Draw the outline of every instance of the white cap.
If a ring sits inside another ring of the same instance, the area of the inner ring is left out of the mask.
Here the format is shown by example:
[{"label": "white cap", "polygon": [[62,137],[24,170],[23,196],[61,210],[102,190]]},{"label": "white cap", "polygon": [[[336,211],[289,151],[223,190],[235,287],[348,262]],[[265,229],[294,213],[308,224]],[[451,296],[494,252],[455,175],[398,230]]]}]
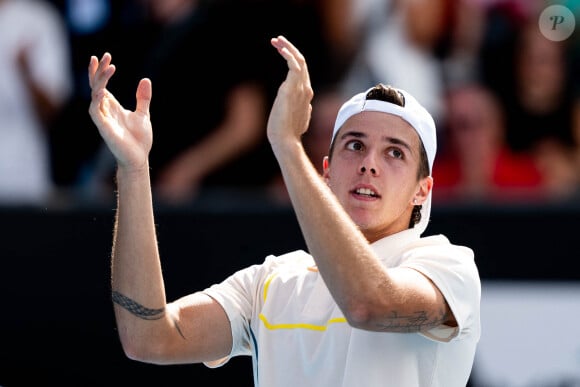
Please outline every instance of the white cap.
[{"label": "white cap", "polygon": [[[400,117],[410,124],[417,132],[422,142],[426,152],[431,173],[433,168],[433,164],[436,153],[437,144],[435,123],[430,113],[411,95],[407,92],[401,89],[396,89],[404,96],[404,106],[400,106],[393,103],[373,99],[367,100],[366,95],[373,87],[354,96],[342,105],[338,112],[333,131],[331,142],[333,141],[338,131],[347,120],[354,115],[366,111],[373,111],[396,115]],[[421,214],[421,221],[414,228],[421,233],[426,229],[430,214],[431,204],[431,192],[426,200],[423,204]]]}]

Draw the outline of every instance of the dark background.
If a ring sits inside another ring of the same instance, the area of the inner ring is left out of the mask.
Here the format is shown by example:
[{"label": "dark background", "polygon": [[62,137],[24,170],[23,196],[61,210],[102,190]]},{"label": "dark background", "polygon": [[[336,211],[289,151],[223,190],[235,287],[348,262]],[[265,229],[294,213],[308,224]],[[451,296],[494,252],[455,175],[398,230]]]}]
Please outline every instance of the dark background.
[{"label": "dark background", "polygon": [[[220,385],[234,380],[236,386],[253,386],[250,357],[235,358],[222,368],[211,370],[202,365],[158,366],[136,362],[124,357],[117,335],[110,298],[110,252],[115,207],[80,206],[66,209],[1,208],[0,287],[0,385],[5,387],[36,385],[113,385],[119,376],[132,384],[174,386]],[[240,206],[195,206],[178,209],[158,208],[155,213],[168,299],[172,299],[219,281],[236,269],[262,261],[267,254],[279,254],[291,249],[304,248],[304,243],[293,212],[289,208],[255,204]],[[580,280],[580,265],[577,244],[580,206],[572,204],[534,206],[467,206],[440,207],[434,211],[427,234],[444,233],[455,243],[468,245],[475,250],[477,263],[483,280],[500,279],[544,281]]]}]

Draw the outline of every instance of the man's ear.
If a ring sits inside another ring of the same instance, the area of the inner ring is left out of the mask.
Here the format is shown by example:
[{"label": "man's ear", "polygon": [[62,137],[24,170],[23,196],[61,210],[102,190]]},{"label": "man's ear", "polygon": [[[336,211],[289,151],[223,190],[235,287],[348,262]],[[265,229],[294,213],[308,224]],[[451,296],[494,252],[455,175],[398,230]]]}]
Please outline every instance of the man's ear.
[{"label": "man's ear", "polygon": [[413,198],[413,204],[423,204],[426,200],[433,187],[433,179],[430,175],[420,180],[418,189]]}]

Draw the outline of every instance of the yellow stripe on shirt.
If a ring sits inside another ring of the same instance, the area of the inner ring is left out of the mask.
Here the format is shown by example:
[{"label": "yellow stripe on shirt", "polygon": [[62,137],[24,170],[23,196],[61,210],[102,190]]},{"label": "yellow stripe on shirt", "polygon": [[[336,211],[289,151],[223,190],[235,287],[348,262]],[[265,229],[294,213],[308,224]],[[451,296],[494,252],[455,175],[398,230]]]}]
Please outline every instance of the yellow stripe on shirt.
[{"label": "yellow stripe on shirt", "polygon": [[271,330],[284,329],[306,329],[320,331],[325,331],[331,324],[340,323],[346,323],[346,319],[343,317],[330,319],[326,323],[322,325],[318,325],[306,323],[294,323],[278,324],[274,324],[270,323],[264,315],[260,313],[259,318],[264,324],[266,328]]}]

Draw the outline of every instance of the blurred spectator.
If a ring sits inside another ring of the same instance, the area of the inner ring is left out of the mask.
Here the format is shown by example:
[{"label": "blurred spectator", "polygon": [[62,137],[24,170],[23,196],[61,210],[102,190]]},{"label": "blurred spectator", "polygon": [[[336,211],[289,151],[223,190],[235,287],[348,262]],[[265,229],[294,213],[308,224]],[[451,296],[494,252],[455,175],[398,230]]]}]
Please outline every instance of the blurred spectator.
[{"label": "blurred spectator", "polygon": [[390,84],[409,91],[431,112],[435,120],[439,120],[442,114],[443,72],[441,59],[436,55],[436,50],[446,31],[451,1],[445,0],[384,0],[374,3],[375,9],[364,23],[369,22],[375,25],[369,26],[360,49],[343,81],[344,93],[349,95],[354,90],[380,83]]},{"label": "blurred spectator", "polygon": [[[331,51],[344,57],[340,32],[325,32],[333,23],[324,11],[337,2],[351,0],[318,0],[314,2],[299,0],[55,0],[68,20],[76,80],[76,94],[59,118],[52,138],[53,174],[62,191],[81,195],[69,199],[112,201],[110,186],[114,171],[113,159],[95,131],[84,132],[78,128],[93,127],[86,112],[90,98],[86,75],[87,61],[90,55],[111,51],[115,63],[125,70],[116,75],[112,87],[121,90],[116,94],[125,106],[133,106],[135,96],[123,90],[133,90],[140,77],[151,77],[159,99],[152,101],[152,120],[164,122],[154,134],[155,143],[151,155],[152,177],[156,199],[167,204],[187,203],[205,193],[212,197],[217,193],[238,196],[246,189],[258,194],[279,176],[279,170],[265,135],[266,108],[273,102],[285,65],[271,49],[268,39],[282,33],[300,44],[309,59],[313,86],[325,85],[336,79],[341,70],[337,60],[331,60]],[[228,34],[244,35],[244,47],[221,44],[211,37],[220,37]],[[71,142],[76,143],[73,149],[67,146]],[[251,62],[242,58],[253,57]]]},{"label": "blurred spectator", "polygon": [[[366,1],[358,0],[314,0],[315,7],[315,11],[319,16],[319,32],[322,41],[328,49],[325,55],[327,55],[326,72],[331,73],[327,77],[325,86],[331,86],[343,78],[351,65],[358,52],[360,44],[365,35],[364,23],[373,16],[367,14],[367,12],[372,12],[375,6],[372,2],[377,2],[377,0],[371,0]],[[384,2],[384,0],[378,0],[380,2]],[[311,60],[316,58],[308,58]]]},{"label": "blurred spectator", "polygon": [[486,24],[486,11],[487,9],[481,0],[456,0],[449,14],[450,23],[448,25],[446,37],[442,42],[439,49],[443,64],[443,77],[445,84],[445,88],[452,87],[456,84],[478,81],[481,75],[480,52],[484,36]]},{"label": "blurred spectator", "polygon": [[569,76],[570,72],[567,67],[566,48],[565,43],[552,41],[543,36],[535,20],[521,27],[514,51],[514,79],[513,89],[504,101],[509,110],[510,127],[508,129],[508,140],[511,147],[517,150],[524,149],[530,149],[539,141],[550,138],[565,144],[573,143],[572,135],[573,131],[572,114],[575,102],[570,87]]},{"label": "blurred spectator", "polygon": [[[222,7],[222,13],[234,15],[236,20],[232,21],[217,20],[226,31],[236,31],[243,30],[250,38],[246,39],[243,49],[244,57],[252,56],[251,66],[255,67],[267,91],[267,106],[271,106],[282,79],[280,74],[286,74],[285,63],[279,61],[278,53],[272,51],[269,42],[273,36],[284,35],[293,41],[300,49],[309,62],[310,77],[316,96],[323,90],[334,85],[342,76],[356,47],[357,37],[350,18],[351,0],[212,0],[215,7]],[[265,194],[261,199],[271,201],[275,204],[288,205],[288,197],[277,163],[266,140],[251,152],[251,157],[255,162],[241,170],[240,178],[246,179],[249,175],[260,180],[258,195]],[[322,165],[322,160],[318,160],[315,165]]]},{"label": "blurred spectator", "polygon": [[50,2],[36,0],[0,0],[0,201],[7,204],[28,204],[45,205],[51,198],[54,188],[51,176],[49,149],[49,130],[55,117],[62,108],[72,93],[72,75],[70,67],[70,55],[65,22]]},{"label": "blurred spectator", "polygon": [[[154,145],[150,155],[151,173],[155,199],[166,204],[178,205],[190,202],[205,190],[239,187],[248,187],[263,184],[261,170],[252,168],[259,163],[254,152],[265,138],[266,107],[266,92],[260,78],[260,65],[246,60],[250,55],[245,51],[254,49],[218,42],[214,37],[224,36],[224,29],[234,31],[238,36],[243,33],[240,23],[246,22],[240,14],[229,13],[222,5],[212,7],[212,3],[193,0],[140,0],[146,17],[140,25],[132,25],[119,38],[122,42],[117,51],[110,50],[114,63],[122,63],[123,74],[118,74],[118,82],[129,82],[128,86],[119,86],[120,90],[132,90],[140,77],[150,77],[159,98],[152,101],[151,110],[152,122],[157,129],[154,134]],[[134,103],[134,95],[119,95],[129,107]],[[95,176],[109,176],[104,181],[111,184],[110,176],[97,170]],[[107,162],[101,160],[96,164],[107,167]],[[105,150],[100,156],[111,157]]]},{"label": "blurred spectator", "polygon": [[90,56],[109,50],[116,53],[124,31],[143,17],[134,0],[52,0],[66,21],[71,53],[71,65],[74,76],[74,94],[54,121],[50,137],[52,176],[58,188],[58,198],[62,204],[70,205],[79,199],[94,199],[99,193],[91,191],[94,187],[86,182],[94,176],[94,161],[102,142],[97,131],[91,130],[94,126],[86,112],[91,99],[86,70]]},{"label": "blurred spectator", "polygon": [[580,129],[580,122],[575,120],[580,110],[580,100],[574,92],[568,65],[568,41],[558,42],[549,40],[540,33],[537,22],[524,25],[517,41],[515,56],[515,79],[516,83],[514,103],[505,102],[509,109],[508,124],[509,142],[514,149],[531,149],[536,158],[553,194],[557,197],[565,197],[575,193],[580,187],[580,170],[574,160],[575,155],[580,149],[580,143],[573,137]]},{"label": "blurred spectator", "polygon": [[541,33],[538,23],[538,15],[542,9],[535,1],[527,8],[519,8],[517,13],[513,8],[490,7],[488,31],[482,55],[484,81],[492,88],[506,110],[507,144],[515,152],[532,153],[548,187],[552,198],[557,199],[570,197],[576,193],[580,186],[580,168],[574,157],[580,152],[580,144],[574,133],[578,133],[580,102],[570,69],[570,40],[558,41],[549,40]]},{"label": "blurred spectator", "polygon": [[446,141],[443,145],[439,156],[435,160],[433,174],[436,190],[434,190],[437,200],[450,200],[467,202],[529,200],[544,199],[544,182],[535,162],[530,154],[516,153],[510,150],[505,141],[506,130],[503,111],[495,96],[483,86],[473,83],[451,88],[446,97],[447,111],[445,125]]}]

